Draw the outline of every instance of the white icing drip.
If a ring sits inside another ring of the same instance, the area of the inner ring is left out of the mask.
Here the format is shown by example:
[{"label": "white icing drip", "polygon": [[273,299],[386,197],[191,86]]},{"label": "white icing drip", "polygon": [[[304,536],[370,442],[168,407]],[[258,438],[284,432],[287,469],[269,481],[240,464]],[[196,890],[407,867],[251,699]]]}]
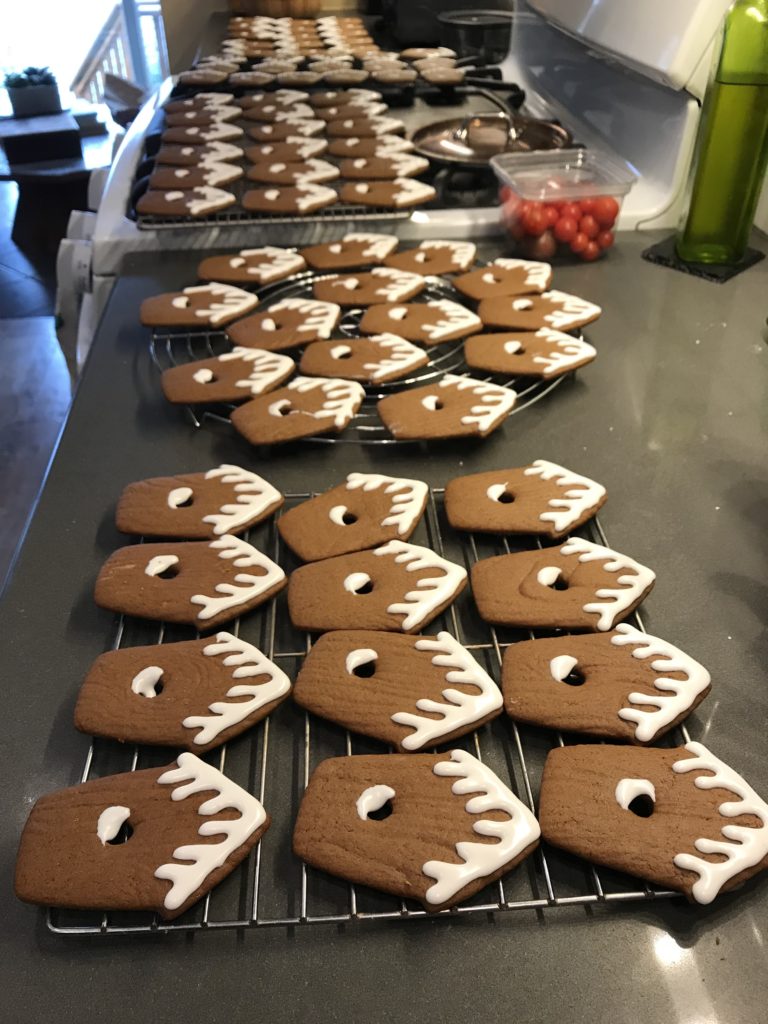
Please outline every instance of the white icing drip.
[{"label": "white icing drip", "polygon": [[184,178],[188,176],[192,172],[186,168],[176,168],[173,173],[175,178]]},{"label": "white icing drip", "polygon": [[167,502],[169,508],[175,509],[181,506],[193,496],[193,492],[192,488],[186,487],[180,487],[171,490],[168,495]]},{"label": "white icing drip", "polygon": [[441,691],[445,702],[423,699],[416,700],[416,708],[421,711],[441,715],[436,719],[409,712],[398,712],[391,716],[394,723],[412,727],[414,731],[400,742],[405,750],[417,750],[441,741],[444,736],[488,716],[502,706],[503,701],[500,689],[466,649],[447,632],[442,631],[435,638],[425,637],[415,640],[415,650],[433,652],[432,665],[449,669],[445,676],[446,682],[474,687],[481,692],[468,692],[450,687]]},{"label": "white icing drip", "polygon": [[345,669],[348,674],[353,674],[356,668],[369,664],[376,661],[378,657],[378,653],[372,649],[356,649],[348,653],[345,662]]},{"label": "white icing drip", "polygon": [[162,773],[157,784],[175,786],[170,799],[181,800],[199,793],[214,791],[216,795],[205,800],[197,810],[200,815],[209,817],[230,809],[240,812],[236,819],[207,820],[200,825],[198,832],[201,837],[224,836],[217,842],[207,842],[178,847],[173,852],[174,861],[160,866],[154,873],[156,878],[168,880],[173,884],[163,900],[166,910],[177,910],[201,887],[212,872],[223,865],[227,860],[266,820],[266,813],[258,800],[214,768],[190,753],[182,753],[177,760],[178,767]]},{"label": "white icing drip", "polygon": [[496,279],[495,275],[491,272],[486,272],[481,275],[481,280],[483,283],[492,284],[496,284]]},{"label": "white icing drip", "polygon": [[269,590],[285,578],[285,573],[279,566],[258,550],[240,538],[225,534],[210,543],[209,547],[218,553],[218,557],[232,560],[237,568],[258,567],[264,569],[264,574],[258,575],[243,573],[234,574],[234,582],[224,582],[215,585],[214,589],[219,596],[196,594],[189,599],[192,604],[201,606],[201,611],[197,614],[198,619],[205,621],[233,608],[248,602]]},{"label": "white icing drip", "polygon": [[486,496],[491,500],[498,502],[505,493],[507,493],[507,482],[490,485],[487,489]]},{"label": "white icing drip", "polygon": [[319,388],[326,396],[320,409],[315,412],[302,412],[315,418],[332,418],[336,428],[343,428],[352,418],[362,402],[365,392],[361,385],[356,382],[333,378],[324,379],[320,378],[296,377],[286,386],[290,389],[303,393]]},{"label": "white icing drip", "polygon": [[297,154],[303,159],[313,156],[322,152],[326,149],[327,143],[322,139],[314,139],[301,136],[288,136],[284,142],[296,147]]},{"label": "white icing drip", "polygon": [[298,120],[290,122],[293,129],[302,136],[311,136],[319,134],[325,130],[325,122],[321,120]]},{"label": "white icing drip", "polygon": [[296,199],[296,205],[299,210],[303,211],[314,207],[320,203],[329,203],[336,200],[337,194],[334,190],[328,187],[310,182],[297,183],[296,188],[299,194]]},{"label": "white icing drip", "polygon": [[212,161],[204,164],[201,168],[204,172],[203,176],[207,186],[216,186],[230,182],[238,178],[241,175],[239,169],[229,164],[223,163],[216,163]]},{"label": "white icing drip", "polygon": [[428,250],[432,249],[439,250],[448,248],[451,252],[451,261],[458,270],[465,270],[474,262],[476,254],[476,247],[474,243],[468,242],[459,242],[439,240],[423,240],[419,246],[419,250]]},{"label": "white icing drip", "polygon": [[438,905],[451,899],[472,881],[491,875],[519,856],[540,837],[540,828],[533,814],[485,765],[464,750],[452,750],[450,760],[438,762],[432,771],[438,776],[457,777],[451,788],[455,795],[479,794],[467,800],[465,807],[468,814],[474,815],[493,810],[506,812],[509,816],[507,820],[472,819],[472,830],[479,835],[495,837],[499,842],[483,843],[461,841],[456,843],[456,852],[461,859],[459,864],[435,860],[426,862],[422,868],[423,873],[437,881],[426,891],[426,901],[432,905]]},{"label": "white icing drip", "polygon": [[552,522],[557,532],[561,533],[565,532],[581,519],[586,512],[595,508],[605,495],[605,488],[598,483],[556,464],[538,458],[524,470],[524,475],[540,477],[543,481],[554,481],[559,487],[564,489],[562,497],[555,497],[548,500],[549,510],[539,514],[539,520],[546,522]]},{"label": "white icing drip", "polygon": [[517,311],[523,311],[533,308],[533,302],[531,299],[523,298],[518,298],[513,300],[512,305],[513,309]]},{"label": "white icing drip", "polygon": [[560,554],[566,556],[577,554],[579,562],[603,561],[602,569],[609,574],[629,570],[616,578],[616,586],[599,588],[595,592],[597,600],[589,602],[582,607],[585,612],[598,614],[597,629],[603,631],[612,629],[616,620],[642,596],[655,580],[654,572],[627,556],[605,547],[580,538],[571,538],[560,549]]},{"label": "white icing drip", "polygon": [[157,697],[156,686],[163,676],[163,669],[158,666],[148,666],[137,673],[134,677],[131,683],[131,689],[134,694],[150,699]]},{"label": "white icing drip", "polygon": [[[257,277],[260,283],[267,283],[278,278],[284,277],[286,273],[291,273],[303,270],[305,266],[305,260],[296,252],[281,248],[269,246],[259,248],[241,250],[240,255],[241,261],[238,265],[234,262],[237,257],[230,261],[230,265],[235,266],[247,263],[246,274]],[[254,263],[254,258],[260,261]]]},{"label": "white icing drip", "polygon": [[114,839],[119,833],[122,826],[129,818],[131,812],[128,807],[118,805],[114,805],[106,808],[99,816],[97,824],[97,836],[102,845],[106,845],[108,841]]},{"label": "white icing drip", "polygon": [[269,201],[275,201],[279,198],[281,194],[279,189],[266,189],[263,194],[265,199]]},{"label": "white icing drip", "polygon": [[356,808],[358,816],[363,820],[367,820],[370,813],[382,809],[388,801],[394,798],[396,794],[395,790],[388,786],[384,785],[376,785],[367,788],[358,798],[356,802]]},{"label": "white icing drip", "polygon": [[433,300],[426,303],[429,308],[437,310],[442,314],[442,318],[431,324],[425,323],[422,328],[425,333],[432,341],[459,330],[469,331],[482,327],[482,322],[476,315],[463,306],[449,300]]},{"label": "white icing drip", "polygon": [[220,361],[226,362],[236,360],[251,364],[250,369],[246,378],[235,381],[235,387],[247,389],[253,395],[259,395],[269,390],[272,386],[281,381],[292,371],[295,365],[291,358],[282,354],[259,349],[236,346],[230,352],[224,353],[218,357]]},{"label": "white icing drip", "polygon": [[417,179],[404,177],[406,178],[395,178],[391,184],[398,190],[392,194],[392,202],[397,206],[405,204],[409,204],[415,201],[427,200],[431,198],[435,195],[435,191],[433,187]]},{"label": "white icing drip", "polygon": [[424,358],[424,350],[393,334],[386,333],[372,336],[366,340],[389,350],[388,356],[376,362],[362,364],[364,369],[369,371],[371,381],[378,380],[394,371],[401,371],[411,366],[419,364]]},{"label": "white icing drip", "polygon": [[413,143],[401,136],[393,135],[380,135],[376,137],[376,146],[374,155],[378,157],[389,157],[396,153],[413,150]]},{"label": "white icing drip", "polygon": [[151,558],[147,564],[144,571],[147,576],[156,576],[161,574],[168,569],[180,562],[179,557],[175,555],[158,555]]},{"label": "white icing drip", "polygon": [[223,657],[223,664],[227,667],[235,666],[231,678],[268,677],[252,683],[234,685],[224,694],[228,698],[251,698],[247,700],[219,700],[209,705],[210,715],[195,715],[186,717],[181,724],[186,728],[200,730],[194,738],[195,743],[201,745],[208,744],[226,730],[243,721],[260,708],[280,698],[290,690],[291,683],[287,675],[255,647],[227,632],[218,632],[213,643],[204,646],[203,654],[207,656]]},{"label": "white icing drip", "polygon": [[[533,357],[533,362],[543,367],[542,374],[546,376],[562,372],[572,365],[595,358],[597,353],[593,346],[582,339],[554,330],[543,328],[535,332],[535,337],[544,341],[552,348],[544,355],[537,355]],[[504,344],[505,351],[516,351],[507,347],[514,344],[517,348],[521,347],[520,342],[508,342]]]},{"label": "white icing drip", "polygon": [[373,277],[385,279],[383,284],[376,289],[376,295],[381,297],[382,302],[395,302],[413,293],[414,289],[422,285],[425,280],[421,275],[386,267],[377,267],[370,272]]},{"label": "white icing drip", "polygon": [[389,310],[387,314],[389,319],[400,321],[404,320],[408,313],[408,309],[405,307],[396,307]]},{"label": "white icing drip", "polygon": [[693,846],[701,854],[723,854],[727,859],[716,864],[688,853],[679,853],[672,859],[676,867],[697,873],[699,877],[692,887],[692,894],[697,903],[706,904],[711,903],[724,884],[741,872],[757,865],[768,855],[768,806],[740,775],[716,757],[701,743],[689,742],[684,747],[695,756],[675,762],[672,767],[676,773],[707,771],[715,774],[697,776],[694,784],[701,789],[724,788],[735,794],[739,799],[719,804],[718,812],[729,819],[743,814],[755,815],[762,822],[759,827],[724,825],[720,833],[729,842],[717,841],[704,837],[696,839]]},{"label": "white icing drip", "polygon": [[440,381],[440,387],[454,387],[461,391],[469,389],[475,395],[479,396],[481,400],[478,404],[471,407],[469,413],[461,418],[461,423],[467,425],[476,424],[481,433],[488,432],[508,414],[516,402],[517,393],[509,388],[468,377],[446,374]]},{"label": "white icing drip", "polygon": [[380,526],[396,526],[400,536],[410,532],[422,514],[428,492],[428,485],[422,481],[403,478],[394,478],[378,474],[367,474],[355,472],[348,475],[346,485],[348,491],[362,488],[365,493],[384,487],[384,493],[392,496],[390,508]]},{"label": "white icing drip", "polygon": [[420,579],[415,583],[418,589],[406,592],[400,602],[393,603],[386,609],[389,615],[404,615],[400,628],[406,632],[419,627],[455,596],[462,583],[466,580],[467,574],[464,568],[441,557],[430,549],[396,540],[392,540],[372,552],[377,556],[393,557],[396,564],[404,564],[406,571],[411,572],[426,569],[436,569],[439,574]]},{"label": "white icing drip", "polygon": [[352,291],[360,287],[360,282],[358,278],[352,277],[347,277],[343,278],[338,278],[331,281],[332,287],[340,287]]},{"label": "white icing drip", "polygon": [[224,504],[217,512],[203,517],[203,522],[214,524],[213,533],[218,536],[243,526],[278,506],[282,498],[281,493],[268,482],[256,474],[235,465],[224,464],[206,472],[205,479],[221,478],[222,483],[234,485],[236,496],[235,503]]},{"label": "white icing drip", "polygon": [[370,186],[366,183],[355,184],[354,189],[355,191],[361,194],[367,194],[370,190]]},{"label": "white icing drip", "polygon": [[342,240],[346,244],[363,243],[367,246],[362,252],[362,256],[367,259],[383,259],[394,251],[398,245],[398,239],[393,235],[359,232],[345,234]]},{"label": "white icing drip", "polygon": [[[314,114],[312,108],[305,104],[298,104],[291,109],[279,110],[275,115],[275,121],[292,123],[296,121],[312,121]],[[264,110],[271,109],[265,107]]]},{"label": "white icing drip", "polygon": [[553,585],[561,576],[561,568],[554,566],[545,566],[538,571],[537,576],[537,582],[544,586],[549,587]]},{"label": "white icing drip", "polygon": [[503,344],[503,348],[505,353],[510,355],[515,353],[522,349],[522,342],[514,340],[516,341],[508,341]]},{"label": "white icing drip", "polygon": [[436,395],[428,395],[421,399],[422,406],[429,411],[437,411],[441,407],[440,398]]},{"label": "white icing drip", "polygon": [[312,331],[316,337],[325,339],[329,338],[332,331],[341,316],[341,309],[337,304],[298,298],[286,298],[269,307],[269,313],[284,311],[295,311],[301,314],[306,318],[304,323],[298,326],[299,331]]},{"label": "white icing drip", "polygon": [[204,368],[199,369],[193,373],[192,378],[196,383],[204,384],[209,383],[214,379],[213,371],[209,368]]},{"label": "white icing drip", "polygon": [[[198,165],[203,167],[208,166],[212,163],[231,161],[240,159],[243,155],[243,149],[228,142],[212,141],[207,144],[204,150],[198,147],[201,157]],[[191,146],[186,148],[191,150]],[[186,153],[186,155],[191,155],[191,153]]]},{"label": "white icing drip", "polygon": [[376,136],[387,135],[395,133],[403,129],[404,125],[402,121],[396,118],[378,117],[368,119],[369,126]]},{"label": "white icing drip", "polygon": [[348,575],[343,582],[344,589],[351,593],[358,593],[359,590],[371,582],[370,576],[363,572],[358,572]]},{"label": "white icing drip", "polygon": [[578,665],[578,658],[568,655],[560,655],[550,660],[549,665],[550,674],[553,679],[558,682],[563,682],[568,676]]},{"label": "white icing drip", "polygon": [[393,169],[399,179],[420,173],[429,167],[429,161],[423,158],[407,152],[403,152],[391,151],[385,158],[390,160]]},{"label": "white icing drip", "polygon": [[188,297],[182,296],[178,296],[173,298],[171,304],[174,308],[185,309],[190,306],[190,301]]},{"label": "white icing drip", "polygon": [[588,320],[593,319],[601,313],[601,307],[575,296],[556,290],[551,290],[542,295],[542,299],[557,303],[560,307],[544,315],[544,319],[556,329],[569,330]]},{"label": "white icing drip", "polygon": [[615,789],[615,799],[621,808],[628,811],[631,802],[639,796],[648,796],[655,804],[656,796],[655,787],[651,781],[646,779],[639,779],[625,778],[620,780]]},{"label": "white icing drip", "polygon": [[215,325],[226,319],[230,319],[235,315],[243,315],[257,305],[257,296],[249,292],[231,285],[215,283],[184,288],[184,296],[190,297],[198,295],[210,298],[207,307],[195,309],[195,316],[206,320]]},{"label": "white icing drip", "polygon": [[291,410],[291,403],[289,399],[280,399],[268,405],[268,414],[277,417],[284,415],[283,410]]},{"label": "white icing drip", "polygon": [[330,354],[332,358],[337,359],[343,358],[352,353],[352,350],[350,346],[341,344],[335,346],[330,349]]},{"label": "white icing drip", "polygon": [[525,272],[525,285],[534,289],[538,292],[543,292],[548,286],[552,278],[552,268],[548,263],[506,258],[498,258],[493,260],[491,266],[497,266],[502,269],[511,270],[519,269]]},{"label": "white icing drip", "polygon": [[[651,742],[658,733],[690,708],[697,696],[710,685],[710,675],[704,667],[682,651],[666,641],[644,633],[628,624],[619,624],[615,627],[617,635],[611,637],[611,643],[617,646],[633,645],[632,656],[638,659],[654,658],[650,665],[654,672],[663,673],[653,681],[654,687],[661,692],[657,694],[634,692],[628,695],[627,700],[638,707],[623,708],[617,713],[622,720],[636,723],[635,736],[640,742]],[[674,679],[664,674],[678,672],[685,675],[685,679]]]},{"label": "white icing drip", "polygon": [[329,519],[337,525],[344,526],[348,525],[344,521],[344,517],[348,511],[347,505],[338,505],[331,508],[329,512]]},{"label": "white icing drip", "polygon": [[243,134],[242,129],[234,125],[222,122],[218,122],[202,127],[190,127],[183,129],[184,133],[189,136],[198,137],[202,139],[206,142],[224,141],[238,137]]}]

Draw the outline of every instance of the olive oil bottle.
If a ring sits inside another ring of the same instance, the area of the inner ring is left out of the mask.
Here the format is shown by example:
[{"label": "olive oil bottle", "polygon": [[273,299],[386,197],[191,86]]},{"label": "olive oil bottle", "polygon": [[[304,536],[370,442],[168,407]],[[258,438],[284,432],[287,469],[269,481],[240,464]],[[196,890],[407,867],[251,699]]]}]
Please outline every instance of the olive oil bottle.
[{"label": "olive oil bottle", "polygon": [[723,47],[717,69],[705,97],[698,142],[698,155],[687,220],[676,240],[677,255],[684,261],[714,264],[737,264],[745,253],[768,163],[768,0],[736,0],[726,17]]}]

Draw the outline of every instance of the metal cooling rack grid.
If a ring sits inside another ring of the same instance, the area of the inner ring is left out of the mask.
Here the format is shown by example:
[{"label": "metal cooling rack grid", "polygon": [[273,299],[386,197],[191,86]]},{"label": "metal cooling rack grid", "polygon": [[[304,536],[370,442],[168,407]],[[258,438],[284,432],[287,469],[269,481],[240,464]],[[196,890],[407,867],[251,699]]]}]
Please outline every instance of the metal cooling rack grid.
[{"label": "metal cooling rack grid", "polygon": [[[48,910],[47,925],[52,932],[65,935],[142,934],[406,919],[455,919],[464,915],[527,910],[538,912],[573,905],[592,906],[669,898],[680,894],[659,890],[541,844],[537,851],[509,874],[455,908],[431,916],[419,905],[338,880],[303,864],[291,853],[291,833],[301,796],[316,765],[326,757],[387,752],[384,744],[351,733],[300,710],[289,698],[258,726],[209,755],[210,762],[257,796],[272,816],[272,825],[254,852],[208,896],[179,919],[168,923],[151,914]],[[487,763],[534,812],[545,757],[553,745],[584,740],[514,723],[503,715],[449,746],[465,748]],[[535,546],[529,539],[455,533],[446,524],[442,489],[432,490],[424,518],[412,539],[469,568],[479,558]],[[479,619],[468,589],[427,630],[430,634],[446,628],[498,679],[504,650],[514,642],[554,633],[493,628]],[[289,623],[284,592],[265,607],[226,628],[255,644],[294,679],[312,640]],[[115,741],[95,739],[88,752],[80,781],[117,772],[167,764],[176,753],[172,749],[121,745]],[[121,616],[117,621],[111,648],[184,640],[198,636],[191,627],[166,626]],[[276,525],[276,519],[257,527],[245,536],[291,572],[299,563],[280,540]],[[597,519],[578,532],[607,546],[608,542]],[[690,740],[683,725],[664,741],[669,744]],[[288,495],[285,510],[313,495]],[[638,613],[628,620],[643,629]]]},{"label": "metal cooling rack grid", "polygon": [[[550,380],[527,377],[504,377],[470,369],[464,358],[464,338],[456,341],[426,347],[429,363],[415,371],[411,377],[380,384],[365,385],[366,395],[360,410],[341,434],[310,437],[302,440],[323,444],[417,444],[421,442],[392,438],[377,415],[376,404],[379,399],[407,387],[427,384],[446,373],[469,374],[475,379],[504,385],[515,389],[518,397],[510,415],[515,415],[541,399],[568,378],[573,379],[575,372]],[[233,347],[223,331],[154,329],[150,341],[150,356],[158,372],[173,366],[219,355]],[[312,283],[335,275],[310,272],[295,275],[277,284],[261,289],[244,287],[259,294],[260,308],[288,297],[313,299]],[[424,302],[437,299],[448,299],[469,307],[476,305],[456,290],[449,279],[427,275],[427,287],[412,302]],[[227,423],[233,405],[218,404],[214,406],[185,407],[195,427],[200,427],[207,418]],[[335,334],[357,338],[364,308],[346,308]],[[288,350],[298,363],[301,350]]]}]

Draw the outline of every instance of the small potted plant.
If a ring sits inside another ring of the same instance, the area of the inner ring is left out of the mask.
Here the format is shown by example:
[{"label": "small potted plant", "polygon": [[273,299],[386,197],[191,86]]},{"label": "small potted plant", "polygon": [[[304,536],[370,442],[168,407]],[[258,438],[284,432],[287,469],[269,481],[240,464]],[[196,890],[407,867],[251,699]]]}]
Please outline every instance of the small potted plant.
[{"label": "small potted plant", "polygon": [[6,73],[4,82],[11,102],[14,116],[18,118],[26,117],[62,111],[56,78],[49,68],[26,67],[21,73]]}]

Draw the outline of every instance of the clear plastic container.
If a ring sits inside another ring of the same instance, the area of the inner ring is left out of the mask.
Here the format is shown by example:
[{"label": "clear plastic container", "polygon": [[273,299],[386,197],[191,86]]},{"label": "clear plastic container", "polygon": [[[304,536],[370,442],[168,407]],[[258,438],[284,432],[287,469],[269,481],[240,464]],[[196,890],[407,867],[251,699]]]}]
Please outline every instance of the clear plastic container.
[{"label": "clear plastic container", "polygon": [[573,149],[536,153],[506,153],[492,158],[490,162],[499,182],[499,196],[502,224],[522,257],[549,261],[558,255],[568,254],[590,262],[608,252],[614,243],[614,226],[624,198],[637,178],[630,170],[602,153],[583,149]]}]

